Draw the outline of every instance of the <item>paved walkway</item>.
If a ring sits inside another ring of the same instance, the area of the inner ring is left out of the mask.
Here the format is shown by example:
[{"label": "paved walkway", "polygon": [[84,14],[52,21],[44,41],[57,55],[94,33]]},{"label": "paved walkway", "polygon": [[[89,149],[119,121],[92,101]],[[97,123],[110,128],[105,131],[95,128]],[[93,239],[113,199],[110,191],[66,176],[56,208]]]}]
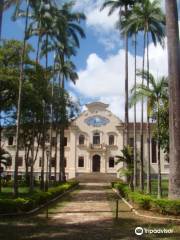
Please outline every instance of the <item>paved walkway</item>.
[{"label": "paved walkway", "polygon": [[81,185],[79,189],[67,195],[56,204],[49,210],[49,217],[47,220],[44,212],[31,218],[19,219],[0,220],[0,239],[7,240],[84,240],[125,240],[148,239],[176,240],[180,239],[179,231],[180,233],[180,226],[176,226],[176,231],[174,235],[146,234],[140,237],[136,236],[134,232],[135,228],[139,226],[145,228],[151,229],[158,228],[164,229],[165,228],[173,228],[172,224],[163,222],[140,218],[134,215],[126,205],[121,201],[119,201],[119,220],[114,220],[114,211],[116,195],[107,184],[97,183],[87,184]]},{"label": "paved walkway", "polygon": [[81,190],[74,194],[70,202],[69,202],[64,206],[60,212],[56,213],[57,214],[51,218],[54,220],[60,222],[66,222],[66,224],[78,224],[82,223],[99,222],[105,222],[109,224],[112,223],[112,219],[113,219],[111,206],[107,200],[107,193],[105,189],[106,187],[107,189],[108,184],[94,183],[88,184],[88,183],[84,185],[81,185]]}]

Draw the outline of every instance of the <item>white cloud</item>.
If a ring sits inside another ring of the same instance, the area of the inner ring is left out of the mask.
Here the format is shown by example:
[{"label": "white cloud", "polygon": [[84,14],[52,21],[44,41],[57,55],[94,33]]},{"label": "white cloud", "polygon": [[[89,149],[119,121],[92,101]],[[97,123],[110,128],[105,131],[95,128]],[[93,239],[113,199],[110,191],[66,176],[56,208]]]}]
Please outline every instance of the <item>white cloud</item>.
[{"label": "white cloud", "polygon": [[77,0],[75,8],[81,11],[85,12],[87,18],[86,22],[88,26],[95,28],[98,31],[103,31],[108,32],[113,29],[114,31],[114,27],[118,17],[118,13],[116,12],[110,16],[108,16],[108,9],[104,9],[103,11],[100,11],[102,5],[104,1],[105,0],[96,0],[98,1],[91,0],[87,0],[81,1],[83,0]]},{"label": "white cloud", "polygon": [[108,16],[108,8],[107,8],[102,11],[100,11],[102,5],[104,1],[105,0],[96,0],[98,1],[92,0],[87,0],[81,1],[83,0],[77,0],[76,2],[75,9],[84,12],[86,16],[86,23],[87,27],[91,29],[94,33],[97,38],[97,41],[104,45],[106,51],[110,51],[116,47],[120,47],[122,43],[119,39],[119,33],[117,29],[116,31],[115,24],[118,19],[118,11],[114,12],[111,16]]},{"label": "white cloud", "polygon": [[[124,117],[124,97],[125,93],[124,88],[125,70],[124,64],[125,54],[124,50],[120,50],[117,54],[109,56],[105,59],[100,58],[96,53],[90,54],[87,60],[87,64],[85,69],[79,72],[79,79],[75,87],[82,96],[97,100],[97,96],[99,100],[110,104],[111,111],[118,115],[123,121]],[[150,69],[155,77],[159,77],[163,75],[167,75],[167,50],[165,49],[163,50],[161,46],[154,47],[151,43],[149,47],[150,57]],[[134,83],[134,56],[129,53],[129,89],[131,89]],[[141,70],[142,62],[142,57],[138,56],[137,59],[137,65]],[[133,121],[133,109],[130,112],[130,120]],[[140,120],[140,106],[138,106],[138,120]]]}]

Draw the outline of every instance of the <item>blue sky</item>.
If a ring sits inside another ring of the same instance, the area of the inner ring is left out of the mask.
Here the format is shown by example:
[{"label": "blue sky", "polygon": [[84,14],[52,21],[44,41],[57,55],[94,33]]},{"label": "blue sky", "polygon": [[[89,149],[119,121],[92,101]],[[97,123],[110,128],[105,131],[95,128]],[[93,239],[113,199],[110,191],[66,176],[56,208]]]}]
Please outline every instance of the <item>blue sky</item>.
[{"label": "blue sky", "polygon": [[[86,14],[87,19],[83,26],[86,33],[86,39],[81,40],[81,46],[76,57],[73,59],[76,63],[79,76],[76,86],[69,84],[68,87],[73,97],[79,99],[82,104],[92,101],[96,101],[98,100],[110,104],[110,110],[117,115],[123,120],[124,118],[124,52],[123,45],[124,47],[123,39],[120,38],[119,33],[114,27],[117,17],[117,12],[110,17],[107,16],[107,10],[100,12],[99,10],[103,0],[76,0],[75,10],[82,11]],[[154,47],[152,43],[150,45],[150,64],[151,72],[156,76],[167,75],[167,55],[166,48],[162,50],[161,46]],[[22,20],[18,20],[17,22],[12,22],[11,19],[13,8],[4,13],[2,37],[11,39],[12,38],[23,40],[23,31],[24,25]],[[133,78],[134,64],[133,47],[130,40],[129,57],[129,75],[130,89],[133,85]],[[138,67],[141,68],[142,64],[142,38],[139,36],[138,49]],[[133,120],[133,112],[131,109],[130,114],[130,119]],[[30,41],[34,45],[36,40],[34,39]]]}]

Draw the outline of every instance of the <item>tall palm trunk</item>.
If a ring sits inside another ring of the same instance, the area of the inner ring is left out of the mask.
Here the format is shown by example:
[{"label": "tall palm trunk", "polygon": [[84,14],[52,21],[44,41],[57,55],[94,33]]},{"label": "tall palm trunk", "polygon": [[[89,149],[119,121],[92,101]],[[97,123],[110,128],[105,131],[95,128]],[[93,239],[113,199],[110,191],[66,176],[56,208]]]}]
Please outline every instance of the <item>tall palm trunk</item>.
[{"label": "tall palm trunk", "polygon": [[[126,31],[125,36],[125,139],[124,143],[126,147],[129,143],[129,114],[128,97],[128,35]],[[126,4],[125,7],[125,16],[127,16],[128,8]]]},{"label": "tall palm trunk", "polygon": [[58,129],[56,125],[56,135],[55,148],[55,162],[54,173],[55,179],[54,180],[56,184],[57,180],[57,152],[58,148],[57,150],[58,144],[57,146],[58,142],[57,144],[58,138]]},{"label": "tall palm trunk", "polygon": [[157,105],[157,112],[158,110],[157,117],[157,121],[158,137],[158,198],[161,198],[162,194],[161,174],[161,167],[160,152],[160,125],[159,118],[160,120],[159,111],[160,105],[159,107],[160,103],[159,105],[159,100],[158,98]]},{"label": "tall palm trunk", "polygon": [[33,191],[34,189],[34,152],[35,136],[35,117],[33,117],[33,123],[32,138],[32,144],[31,155],[30,170],[30,191]]},{"label": "tall palm trunk", "polygon": [[179,64],[180,60],[179,39],[178,17],[177,4],[176,0],[166,0],[166,14],[167,36],[168,41],[169,73],[169,108],[170,110],[169,115],[170,147],[170,164],[169,187],[169,198],[174,199],[179,199],[180,197],[180,139],[180,71]]},{"label": "tall palm trunk", "polygon": [[[147,192],[148,194],[151,193],[151,169],[150,148],[151,145],[150,144],[151,140],[150,142],[151,137],[150,130],[150,119],[148,109],[148,98],[147,101]],[[147,80],[147,86],[149,89],[149,34],[147,31],[147,71],[148,75]]]},{"label": "tall palm trunk", "polygon": [[[141,191],[144,191],[144,131],[143,127],[144,123],[144,99],[142,96],[141,107],[141,120],[140,135],[141,151],[140,151],[141,153],[140,158],[141,156],[140,161],[140,187]],[[144,31],[144,40],[143,55],[143,59],[142,70],[144,74],[145,62],[145,55],[146,39],[146,34]],[[144,78],[142,75],[142,87],[144,84]]]},{"label": "tall palm trunk", "polygon": [[[47,50],[48,44],[48,40],[49,38],[47,33],[46,36],[46,50],[45,59],[46,75],[46,82],[48,78],[47,76],[48,66],[48,48]],[[45,188],[46,192],[48,189],[49,181],[48,181],[49,179],[48,174],[49,176],[48,172],[49,168],[48,167],[49,163],[48,160],[49,162],[49,157],[47,153],[46,155],[47,162],[46,165],[46,179]],[[43,143],[44,146],[43,151],[46,152],[44,151],[48,150],[50,149],[46,149],[45,145],[46,139],[45,135],[43,138],[44,145]],[[43,130],[46,134],[46,124],[43,125],[44,130]],[[44,119],[46,115],[46,111],[44,111],[44,116],[45,114]],[[45,158],[44,159],[45,161]]]},{"label": "tall palm trunk", "polygon": [[61,181],[64,182],[65,180],[65,171],[64,156],[65,158],[64,153],[64,135],[65,127],[64,129],[65,114],[64,97],[64,74],[62,77],[61,87],[62,89],[62,116],[60,128],[60,169]]},{"label": "tall palm trunk", "polygon": [[29,7],[29,0],[27,0],[26,17],[25,23],[25,27],[24,36],[22,53],[21,58],[20,70],[19,85],[18,101],[17,108],[17,119],[16,136],[16,141],[15,158],[15,163],[14,180],[14,195],[17,196],[18,196],[18,167],[19,149],[19,145],[20,127],[20,123],[21,105],[22,87],[24,75],[24,65],[26,46],[26,40],[28,23]]},{"label": "tall palm trunk", "polygon": [[[53,105],[51,102],[50,109],[50,118],[51,116],[50,125],[50,151],[49,166],[49,181],[51,181],[51,175],[52,159],[52,146],[53,130]],[[53,100],[54,92],[54,77],[53,75],[53,80],[51,88],[51,96]],[[54,68],[53,70],[55,75],[55,60],[54,62]]]},{"label": "tall palm trunk", "polygon": [[[133,178],[134,188],[138,187],[137,186],[137,139],[136,122],[136,103],[134,106],[134,147],[133,151],[135,152],[133,152],[134,158],[134,171]],[[135,32],[135,44],[134,51],[135,61],[134,66],[135,64],[134,71],[134,80],[135,92],[136,90],[136,83],[137,85],[136,77],[137,61],[137,35]]]},{"label": "tall palm trunk", "polygon": [[41,167],[41,185],[40,183],[41,190],[44,190],[45,189],[44,178],[44,169],[45,165],[44,167],[45,163],[45,103],[43,100],[42,105],[43,109],[42,124],[42,142],[41,140],[42,148],[42,152]]}]

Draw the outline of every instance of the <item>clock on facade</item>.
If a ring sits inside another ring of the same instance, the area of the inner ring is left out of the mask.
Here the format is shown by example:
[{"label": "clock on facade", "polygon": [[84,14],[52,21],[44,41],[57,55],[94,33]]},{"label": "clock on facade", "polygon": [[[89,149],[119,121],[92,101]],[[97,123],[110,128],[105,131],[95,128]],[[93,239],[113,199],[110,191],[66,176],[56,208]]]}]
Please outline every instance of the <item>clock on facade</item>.
[{"label": "clock on facade", "polygon": [[87,118],[86,120],[85,118],[85,123],[88,125],[99,127],[100,126],[105,125],[109,123],[109,120],[107,118],[99,116],[94,116]]}]

